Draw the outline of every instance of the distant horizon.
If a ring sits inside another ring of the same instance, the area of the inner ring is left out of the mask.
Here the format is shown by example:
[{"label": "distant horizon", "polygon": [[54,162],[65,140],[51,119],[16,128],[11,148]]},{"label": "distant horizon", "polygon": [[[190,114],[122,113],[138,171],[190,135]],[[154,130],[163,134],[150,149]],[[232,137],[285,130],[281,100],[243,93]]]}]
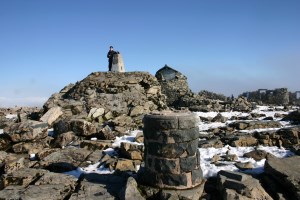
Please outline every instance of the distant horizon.
[{"label": "distant horizon", "polygon": [[[0,108],[5,108],[24,107],[42,107],[45,102],[55,93],[59,93],[59,91],[69,84],[67,84],[57,91],[52,94],[51,93],[49,97],[35,97],[15,98],[8,98],[0,97]],[[244,93],[248,92],[252,92],[257,91],[260,89],[274,90],[275,89],[286,88],[284,87],[280,87],[278,88],[257,88],[256,90],[248,91],[244,91],[241,93],[235,96],[234,94],[235,99],[236,98]],[[231,97],[232,95],[233,94],[228,94],[228,95],[221,93],[217,93],[213,91],[205,90],[205,89],[198,91],[193,91],[189,84],[189,88],[190,88],[192,92],[197,94],[202,91],[206,91],[211,92],[218,94],[223,95],[227,97]],[[73,83],[68,83],[71,84],[76,84],[76,82],[80,82],[81,81],[85,78],[92,73],[94,73],[98,72],[102,73],[104,71],[94,71],[96,72],[92,72],[82,79],[77,81]],[[294,93],[299,91],[292,91],[287,88],[289,92]],[[141,72],[139,71],[129,71],[131,72]],[[154,74],[153,74],[149,73],[154,76],[156,75]],[[187,81],[189,80],[187,76]],[[144,72],[148,72],[146,71],[141,71]],[[128,71],[127,72],[124,73],[127,73]]]},{"label": "distant horizon", "polygon": [[37,0],[2,0],[0,4],[0,67],[1,71],[0,80],[0,106],[17,104],[32,105],[39,105],[66,85],[83,79],[92,72],[101,71],[107,71],[107,59],[106,55],[111,44],[116,51],[121,52],[124,60],[126,71],[147,71],[153,75],[158,70],[166,64],[187,76],[189,85],[193,92],[204,90],[228,96],[236,96],[246,91],[254,91],[261,88],[271,89],[282,88],[287,88],[291,91],[299,91],[300,57],[300,1],[296,0],[283,1],[279,0],[252,1],[222,0],[209,1],[201,0],[177,1],[166,0],[162,1],[116,0],[112,2],[95,0],[85,1],[59,0],[61,1],[45,0],[41,1]]}]

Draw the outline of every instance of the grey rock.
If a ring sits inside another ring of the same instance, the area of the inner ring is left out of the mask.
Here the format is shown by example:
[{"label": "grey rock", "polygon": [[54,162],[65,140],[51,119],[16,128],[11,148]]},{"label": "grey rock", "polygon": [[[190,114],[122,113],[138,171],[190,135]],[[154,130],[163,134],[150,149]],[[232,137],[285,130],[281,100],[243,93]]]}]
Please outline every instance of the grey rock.
[{"label": "grey rock", "polygon": [[83,140],[82,142],[81,140],[80,147],[88,150],[102,150],[112,147],[113,142],[110,140],[98,140],[94,141],[88,140]]},{"label": "grey rock", "polygon": [[43,139],[34,140],[30,142],[21,142],[14,145],[13,146],[12,148],[15,153],[20,153],[35,154],[39,152],[43,149],[45,148],[49,148],[50,146],[50,144],[53,138],[49,137],[47,137]]},{"label": "grey rock", "polygon": [[95,126],[91,123],[82,119],[73,119],[70,123],[70,127],[71,129],[76,135],[81,136],[88,136],[95,135],[97,132],[97,130]]},{"label": "grey rock", "polygon": [[143,145],[139,145],[123,142],[122,142],[120,146],[120,150],[119,152],[122,157],[127,158],[133,160],[143,160],[143,151],[144,146]]},{"label": "grey rock", "polygon": [[61,134],[56,137],[55,138],[53,142],[53,146],[56,147],[60,148],[65,147],[75,141],[79,139],[78,138],[75,134],[74,132],[70,131],[68,132],[66,132]]},{"label": "grey rock", "polygon": [[53,172],[65,172],[75,170],[80,164],[86,160],[86,159],[91,153],[90,151],[85,149],[71,148],[68,148],[57,151],[56,151],[43,158],[39,163],[40,166],[49,170]]},{"label": "grey rock", "polygon": [[5,158],[4,163],[4,172],[7,174],[25,167],[25,156],[28,157],[27,155],[8,154]]},{"label": "grey rock", "polygon": [[15,186],[9,186],[4,189],[0,191],[0,199],[3,200],[17,200],[21,199],[22,194],[24,193],[26,189],[22,186],[17,186],[13,185]]},{"label": "grey rock", "polygon": [[218,189],[223,199],[244,199],[248,200],[253,199],[261,199],[272,200],[272,197],[266,192],[257,179],[255,179],[248,175],[241,175],[240,173],[227,171],[226,172],[220,171],[218,174]]},{"label": "grey rock", "polygon": [[12,185],[19,185],[25,187],[26,187],[34,181],[38,179],[42,176],[48,172],[48,171],[40,169],[26,168],[24,168],[7,174],[2,175],[1,179],[4,187],[6,187]]},{"label": "grey rock", "polygon": [[268,154],[266,151],[262,150],[255,150],[244,154],[243,157],[252,158],[257,161],[261,160],[266,158]]},{"label": "grey rock", "polygon": [[51,126],[59,117],[63,115],[62,108],[60,107],[53,107],[47,111],[40,119],[40,121],[48,123],[49,126]]},{"label": "grey rock", "polygon": [[71,188],[67,185],[61,184],[47,185],[30,185],[21,196],[21,199],[24,200],[51,200],[64,199],[71,194]]},{"label": "grey rock", "polygon": [[47,131],[48,127],[47,123],[34,121],[24,121],[26,122],[17,123],[5,128],[4,130],[4,134],[8,135],[13,142],[22,142],[31,141],[37,139],[41,139],[47,137],[48,133]]},{"label": "grey rock", "polygon": [[77,184],[77,178],[73,177],[75,176],[65,174],[57,173],[47,172],[49,173],[45,173],[34,185],[57,185],[62,184],[66,186],[69,186],[72,191],[74,191]]},{"label": "grey rock", "polygon": [[123,200],[131,200],[129,199],[136,200],[145,200],[145,199],[140,193],[137,187],[138,187],[136,180],[132,177],[129,177],[127,180],[126,186],[121,190],[120,195],[120,199]]},{"label": "grey rock", "polygon": [[291,156],[293,157],[284,158],[282,159],[274,157],[267,157],[267,160],[265,164],[265,172],[277,181],[277,184],[284,188],[285,188],[294,199],[300,199],[300,184],[299,186],[300,180],[300,157],[298,156]]},{"label": "grey rock", "polygon": [[119,197],[119,194],[121,190],[125,185],[126,184],[126,180],[124,177],[112,175],[105,175],[95,174],[91,173],[93,174],[88,174],[84,175],[83,180],[81,181],[79,190],[77,193],[73,193],[71,197],[70,196],[70,200],[76,200],[95,199],[99,199],[114,200]]}]

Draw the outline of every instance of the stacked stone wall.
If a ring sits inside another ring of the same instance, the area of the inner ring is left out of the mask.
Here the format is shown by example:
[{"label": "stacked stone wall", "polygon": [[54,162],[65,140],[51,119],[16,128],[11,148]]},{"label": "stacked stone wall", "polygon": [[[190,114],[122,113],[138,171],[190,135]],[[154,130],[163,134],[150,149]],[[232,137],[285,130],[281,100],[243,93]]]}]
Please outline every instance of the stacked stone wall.
[{"label": "stacked stone wall", "polygon": [[165,111],[157,114],[151,114],[144,117],[145,156],[145,161],[144,182],[148,185],[160,188],[169,189],[188,189],[197,186],[202,183],[203,174],[200,165],[198,148],[199,132],[198,124],[199,119],[195,114],[189,113],[177,113]]}]

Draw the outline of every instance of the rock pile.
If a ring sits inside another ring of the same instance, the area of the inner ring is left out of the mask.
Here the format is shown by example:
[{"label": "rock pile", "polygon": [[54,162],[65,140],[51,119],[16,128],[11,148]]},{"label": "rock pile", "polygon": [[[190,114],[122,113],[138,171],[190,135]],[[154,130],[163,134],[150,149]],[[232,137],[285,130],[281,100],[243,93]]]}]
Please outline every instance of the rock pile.
[{"label": "rock pile", "polygon": [[73,131],[76,135],[89,137],[93,136],[99,139],[112,139],[117,135],[123,134],[128,130],[142,128],[142,118],[144,114],[158,110],[166,109],[165,97],[161,92],[161,88],[159,83],[156,79],[148,73],[142,72],[114,73],[102,73],[98,72],[91,74],[87,77],[74,85],[70,85],[61,90],[60,93],[54,94],[44,105],[43,113],[51,112],[50,116],[55,115],[50,119],[44,119],[50,124],[54,123],[55,132],[64,132]]},{"label": "rock pile", "polygon": [[186,76],[172,68],[166,65],[156,72],[156,77],[161,85],[162,93],[166,95],[167,99],[167,105],[176,109],[182,109],[186,108],[192,111],[199,111],[204,112],[228,110],[241,111],[245,111],[249,112],[255,108],[255,106],[248,102],[246,98],[240,97],[237,99],[231,100],[223,95],[210,92],[204,90],[196,94],[191,91],[188,85]]}]

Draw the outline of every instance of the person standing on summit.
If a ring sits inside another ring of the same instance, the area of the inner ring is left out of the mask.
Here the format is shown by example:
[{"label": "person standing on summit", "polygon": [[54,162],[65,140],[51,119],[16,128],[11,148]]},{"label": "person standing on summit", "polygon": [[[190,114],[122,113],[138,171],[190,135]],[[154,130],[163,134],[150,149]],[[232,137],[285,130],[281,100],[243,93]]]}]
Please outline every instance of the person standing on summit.
[{"label": "person standing on summit", "polygon": [[117,53],[117,52],[114,51],[113,46],[110,46],[110,50],[108,51],[107,56],[109,64],[108,69],[109,67],[109,71],[111,71],[112,67],[113,57],[113,55]]}]

